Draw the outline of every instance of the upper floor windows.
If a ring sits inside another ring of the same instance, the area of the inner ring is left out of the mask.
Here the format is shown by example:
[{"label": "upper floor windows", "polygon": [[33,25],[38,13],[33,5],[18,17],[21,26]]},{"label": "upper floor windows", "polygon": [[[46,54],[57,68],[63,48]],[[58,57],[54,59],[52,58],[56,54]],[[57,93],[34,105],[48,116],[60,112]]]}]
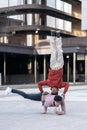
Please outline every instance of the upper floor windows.
[{"label": "upper floor windows", "polygon": [[23,0],[0,0],[0,8],[5,7],[14,6],[18,5],[22,5],[23,4]]},{"label": "upper floor windows", "polygon": [[64,30],[70,32],[72,32],[72,23],[69,21],[57,18],[51,17],[52,16],[47,16],[47,26],[54,28],[61,29],[59,30]]},{"label": "upper floor windows", "polygon": [[68,3],[64,2],[60,0],[47,0],[47,6],[49,6],[57,9],[64,12],[71,14],[72,12],[72,5]]}]

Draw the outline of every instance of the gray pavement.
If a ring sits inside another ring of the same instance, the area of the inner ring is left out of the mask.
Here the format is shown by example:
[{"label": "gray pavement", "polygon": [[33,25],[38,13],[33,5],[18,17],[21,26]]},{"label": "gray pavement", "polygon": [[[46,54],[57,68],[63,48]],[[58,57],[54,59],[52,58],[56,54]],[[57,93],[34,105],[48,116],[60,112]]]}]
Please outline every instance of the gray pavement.
[{"label": "gray pavement", "polygon": [[[70,86],[70,87],[65,99],[66,103],[66,115],[62,115],[60,116],[55,114],[54,112],[54,108],[49,108],[48,110],[48,114],[43,115],[43,114],[40,113],[43,111],[43,106],[42,108],[41,102],[32,101],[24,98],[18,95],[14,94],[7,96],[3,93],[5,92],[4,90],[0,90],[0,130],[50,130],[48,129],[55,130],[87,130],[87,86],[85,85],[79,85],[77,86]],[[30,88],[28,89],[22,89],[22,91],[24,91],[28,93],[34,93],[38,92],[38,89],[34,88]],[[49,88],[45,88],[46,91],[50,91]],[[60,92],[61,95],[62,91],[62,89]]]}]

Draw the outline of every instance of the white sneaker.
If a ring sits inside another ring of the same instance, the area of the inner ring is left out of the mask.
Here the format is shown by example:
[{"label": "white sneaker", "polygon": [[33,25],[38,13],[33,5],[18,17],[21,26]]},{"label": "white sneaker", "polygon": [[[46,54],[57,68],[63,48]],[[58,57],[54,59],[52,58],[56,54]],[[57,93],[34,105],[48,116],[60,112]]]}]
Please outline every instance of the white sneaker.
[{"label": "white sneaker", "polygon": [[6,92],[5,90],[5,95],[9,95],[11,93],[12,89],[13,88],[7,87]]}]

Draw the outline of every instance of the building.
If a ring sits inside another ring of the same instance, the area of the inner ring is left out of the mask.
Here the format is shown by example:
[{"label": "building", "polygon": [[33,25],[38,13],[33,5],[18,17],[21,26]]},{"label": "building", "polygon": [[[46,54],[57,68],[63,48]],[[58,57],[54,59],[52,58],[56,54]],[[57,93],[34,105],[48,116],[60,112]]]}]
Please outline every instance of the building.
[{"label": "building", "polygon": [[60,30],[62,38],[63,38],[64,64],[64,77],[63,77],[65,81],[74,82],[87,82],[87,62],[86,64],[87,58],[87,47],[86,43],[87,39],[87,32],[83,30],[81,30],[81,1],[79,0],[1,0],[0,11],[0,66],[0,71],[2,78],[2,84],[18,84],[24,83],[22,84],[31,83],[36,83],[40,80],[46,79],[47,77],[47,72],[49,67],[50,61],[50,49],[49,42],[50,34],[50,30]]}]

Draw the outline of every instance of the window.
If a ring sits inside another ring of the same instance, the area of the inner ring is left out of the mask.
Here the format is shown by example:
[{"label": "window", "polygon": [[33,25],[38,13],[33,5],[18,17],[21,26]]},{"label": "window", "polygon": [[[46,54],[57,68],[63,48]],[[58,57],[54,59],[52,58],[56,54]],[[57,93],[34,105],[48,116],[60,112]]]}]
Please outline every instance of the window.
[{"label": "window", "polygon": [[28,5],[29,4],[32,4],[32,0],[27,0]]},{"label": "window", "polygon": [[56,17],[56,28],[67,31],[71,32],[72,30],[72,23],[69,21],[64,20],[60,19],[57,19]]},{"label": "window", "polygon": [[56,9],[63,11],[63,3],[65,2],[58,0],[56,0]]},{"label": "window", "polygon": [[27,14],[27,25],[32,25],[32,14]]},{"label": "window", "polygon": [[0,0],[0,8],[5,7],[7,7],[8,3],[8,0]]},{"label": "window", "polygon": [[61,19],[56,19],[56,28],[63,30],[63,20]]},{"label": "window", "polygon": [[8,16],[8,18],[16,19],[19,20],[23,20],[23,15],[15,15],[13,16]]},{"label": "window", "polygon": [[70,21],[66,21],[65,19],[64,24],[64,30],[67,31],[72,32],[72,23]]},{"label": "window", "polygon": [[55,28],[55,18],[50,16],[47,16],[47,26]]},{"label": "window", "polygon": [[60,0],[56,0],[56,9],[57,9],[61,11],[63,11],[70,14],[72,13],[72,5],[68,3],[64,2]]},{"label": "window", "polygon": [[49,6],[55,8],[55,0],[47,0],[47,6]]},{"label": "window", "polygon": [[4,7],[11,6],[19,5],[23,4],[23,0],[0,0],[0,7]]},{"label": "window", "polygon": [[64,12],[71,14],[72,12],[72,5],[64,2]]},{"label": "window", "polygon": [[23,5],[23,0],[8,0],[8,6],[12,6],[21,5],[21,2]]}]

